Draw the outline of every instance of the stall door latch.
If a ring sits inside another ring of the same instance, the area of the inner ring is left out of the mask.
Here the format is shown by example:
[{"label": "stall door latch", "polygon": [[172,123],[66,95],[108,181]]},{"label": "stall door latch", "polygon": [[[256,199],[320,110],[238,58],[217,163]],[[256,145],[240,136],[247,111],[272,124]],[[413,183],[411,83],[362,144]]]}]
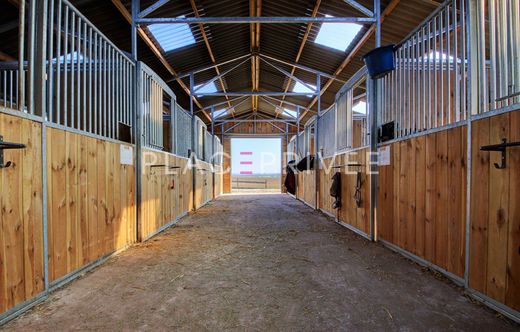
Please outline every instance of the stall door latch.
[{"label": "stall door latch", "polygon": [[506,150],[509,146],[510,147],[520,146],[520,141],[514,142],[507,142],[507,138],[503,138],[501,144],[499,144],[483,146],[479,149],[482,151],[490,151],[501,152],[501,164],[499,165],[498,163],[494,163],[495,168],[500,169],[505,169],[507,166],[507,154]]},{"label": "stall door latch", "polygon": [[5,142],[3,140],[3,136],[0,136],[0,168],[7,168],[11,166],[13,162],[9,161],[7,161],[4,165],[4,150],[7,149],[22,149],[26,147],[24,144]]}]

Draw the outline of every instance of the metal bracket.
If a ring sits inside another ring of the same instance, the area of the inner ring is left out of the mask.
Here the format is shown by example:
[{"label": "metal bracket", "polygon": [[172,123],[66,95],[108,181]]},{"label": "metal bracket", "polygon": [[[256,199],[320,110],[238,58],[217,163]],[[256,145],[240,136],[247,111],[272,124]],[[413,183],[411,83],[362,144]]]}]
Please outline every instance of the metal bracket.
[{"label": "metal bracket", "polygon": [[520,141],[516,142],[507,142],[507,138],[503,138],[501,144],[499,144],[483,146],[479,149],[482,151],[486,151],[501,152],[501,164],[499,165],[498,163],[494,163],[495,168],[500,169],[505,169],[507,166],[507,156],[506,149],[509,147],[520,146]]},{"label": "metal bracket", "polygon": [[7,168],[11,166],[13,162],[9,161],[4,164],[4,150],[7,149],[22,149],[26,147],[24,144],[5,142],[3,140],[3,136],[0,136],[0,168]]}]

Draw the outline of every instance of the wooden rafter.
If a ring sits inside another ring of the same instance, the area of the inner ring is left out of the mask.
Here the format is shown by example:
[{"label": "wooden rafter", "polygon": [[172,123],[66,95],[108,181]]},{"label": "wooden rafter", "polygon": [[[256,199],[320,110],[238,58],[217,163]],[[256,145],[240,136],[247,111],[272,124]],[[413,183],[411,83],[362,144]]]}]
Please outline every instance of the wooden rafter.
[{"label": "wooden rafter", "polygon": [[[372,36],[376,30],[376,25],[374,22],[370,27],[366,33],[362,37],[354,47],[352,51],[348,55],[341,64],[336,70],[333,75],[338,76],[355,57],[359,51]],[[380,18],[380,22],[383,23],[386,18],[392,13],[400,2],[400,0],[392,0],[381,14]],[[317,95],[308,105],[306,110],[301,114],[300,119],[303,119],[309,111],[312,106],[318,101]],[[330,86],[334,81],[333,79],[329,79],[325,84],[321,90],[319,95],[322,95]]]},{"label": "wooden rafter", "polygon": [[[161,51],[157,48],[153,42],[144,30],[140,27],[138,27],[138,33],[150,49],[156,56],[172,76],[177,76],[177,73],[174,69],[163,56]],[[127,21],[128,23],[132,24],[132,17],[130,13],[123,4],[120,0],[111,0],[114,5]],[[181,79],[177,78],[176,80],[183,90],[190,96],[190,89]],[[203,108],[202,104],[199,102],[195,96],[193,96],[193,101],[199,108]],[[205,110],[203,113],[210,122],[211,118]]]},{"label": "wooden rafter", "polygon": [[[255,92],[259,90],[260,72],[260,60],[258,55],[260,44],[260,23],[252,23],[250,26],[251,53],[254,55],[251,59],[251,71],[252,91]],[[250,0],[249,2],[250,16],[253,17],[257,16],[261,16],[261,12],[262,4],[261,0]],[[258,97],[254,96],[251,101],[253,113],[254,112],[258,111]]]},{"label": "wooden rafter", "polygon": [[[300,59],[307,41],[310,33],[312,29],[313,23],[308,23],[307,26],[306,32],[305,32],[303,37],[296,57],[294,63],[298,63]],[[316,17],[318,11],[321,4],[321,0],[317,0],[311,14],[311,17]],[[285,92],[288,92],[289,87],[293,79],[289,77],[289,78],[284,89]],[[294,65],[291,70],[291,75],[294,75],[296,68]],[[281,101],[279,106],[282,107],[285,96],[284,96]]]},{"label": "wooden rafter", "polygon": [[[218,64],[217,63],[212,50],[209,40],[205,31],[204,26],[201,22],[198,26],[209,54],[211,60],[214,65]],[[195,0],[190,0],[190,3],[195,16],[200,18],[200,15],[198,9],[196,5]],[[222,77],[220,77],[219,80],[223,90],[223,92],[227,92],[227,90],[224,81]],[[215,71],[218,75],[222,75],[218,66],[215,66]],[[227,95],[226,99],[230,108],[232,107],[232,106]],[[231,108],[231,112],[233,116],[234,112]]]}]

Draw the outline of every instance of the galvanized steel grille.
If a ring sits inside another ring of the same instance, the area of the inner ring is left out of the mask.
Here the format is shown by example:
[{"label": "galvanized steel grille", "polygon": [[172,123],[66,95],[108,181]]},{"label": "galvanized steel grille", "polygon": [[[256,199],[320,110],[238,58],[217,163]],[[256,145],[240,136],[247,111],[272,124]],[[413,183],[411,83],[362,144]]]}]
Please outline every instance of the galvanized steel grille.
[{"label": "galvanized steel grille", "polygon": [[183,157],[189,157],[189,152],[191,149],[191,137],[192,131],[191,116],[183,109],[178,105],[176,105],[175,112],[175,122],[176,120],[175,129],[176,127],[175,134],[176,150],[176,154]]},{"label": "galvanized steel grille", "polygon": [[336,114],[335,107],[332,107],[324,113],[320,118],[318,132],[318,139],[320,151],[323,157],[329,157],[334,155],[335,151],[336,124],[335,121]]},{"label": "galvanized steel grille", "polygon": [[49,33],[47,43],[48,47],[47,72],[47,120],[56,124],[113,139],[120,139],[120,124],[133,127],[133,101],[132,88],[135,77],[134,63],[91,23],[73,6],[67,0],[54,0],[49,2]]}]

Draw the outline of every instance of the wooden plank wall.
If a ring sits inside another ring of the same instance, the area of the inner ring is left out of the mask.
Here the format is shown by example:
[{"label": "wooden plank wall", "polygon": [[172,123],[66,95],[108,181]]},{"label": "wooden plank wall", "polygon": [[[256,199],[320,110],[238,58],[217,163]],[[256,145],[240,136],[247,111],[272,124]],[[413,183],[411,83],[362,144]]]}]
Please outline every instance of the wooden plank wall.
[{"label": "wooden plank wall", "polygon": [[476,121],[472,125],[472,157],[470,249],[469,286],[516,310],[520,310],[520,148],[507,148],[507,169],[498,169],[494,167],[494,163],[500,164],[501,153],[480,151],[481,146],[493,144],[500,144],[503,138],[507,138],[509,142],[520,141],[520,110]]},{"label": "wooden plank wall", "polygon": [[197,167],[195,183],[195,208],[197,209],[213,199],[213,192],[212,169],[212,165],[206,162],[198,160],[197,163]]},{"label": "wooden plank wall", "polygon": [[[370,178],[366,171],[369,169],[367,152],[369,152],[369,148],[362,149],[350,152],[337,156],[336,165],[360,164],[362,166],[344,167],[338,169],[342,173],[341,177],[342,189],[342,205],[338,212],[338,217],[339,221],[352,226],[366,234],[370,234]],[[361,207],[357,206],[355,198],[358,172],[361,172]]]},{"label": "wooden plank wall", "polygon": [[[169,224],[184,215],[192,209],[192,171],[187,167],[188,159],[180,157],[164,152],[147,149],[143,149],[142,195],[141,201],[142,203],[140,227],[141,239],[145,239],[155,233],[162,227]],[[153,165],[167,165],[171,167],[179,167],[174,169],[166,167],[150,167]]]},{"label": "wooden plank wall", "polygon": [[19,150],[4,150],[4,162],[12,161],[12,167],[0,169],[0,313],[5,311],[41,293],[44,289],[43,244],[42,174],[41,125],[32,121],[0,113],[0,133],[6,142],[24,143],[27,148]]},{"label": "wooden plank wall", "polygon": [[379,167],[379,209],[377,228],[379,237],[444,269],[460,277],[464,276],[466,200],[466,168],[467,128],[462,126],[426,135],[401,141],[391,144],[391,165]]},{"label": "wooden plank wall", "polygon": [[215,171],[215,196],[217,197],[223,194],[223,166],[221,165],[215,165],[214,169]]},{"label": "wooden plank wall", "polygon": [[136,238],[135,217],[135,166],[120,165],[120,144],[97,139],[57,129],[47,128],[47,170],[49,277],[51,282],[72,272],[97,259],[135,242]]},{"label": "wooden plank wall", "polygon": [[223,193],[231,193],[231,158],[230,160],[231,152],[231,139],[229,138],[223,138],[223,149],[224,153],[223,164],[224,171],[223,178]]},{"label": "wooden plank wall", "polygon": [[320,187],[319,192],[319,208],[327,213],[335,216],[337,211],[331,207],[335,200],[330,194],[330,188],[332,184],[332,177],[336,170],[331,168],[334,164],[334,159],[339,159],[339,157],[332,157],[323,160],[322,164],[323,164],[320,170],[320,178],[319,183]]},{"label": "wooden plank wall", "polygon": [[305,202],[310,206],[315,207],[315,199],[316,195],[315,188],[315,170],[306,170],[308,171],[298,172],[297,177],[297,197]]}]

